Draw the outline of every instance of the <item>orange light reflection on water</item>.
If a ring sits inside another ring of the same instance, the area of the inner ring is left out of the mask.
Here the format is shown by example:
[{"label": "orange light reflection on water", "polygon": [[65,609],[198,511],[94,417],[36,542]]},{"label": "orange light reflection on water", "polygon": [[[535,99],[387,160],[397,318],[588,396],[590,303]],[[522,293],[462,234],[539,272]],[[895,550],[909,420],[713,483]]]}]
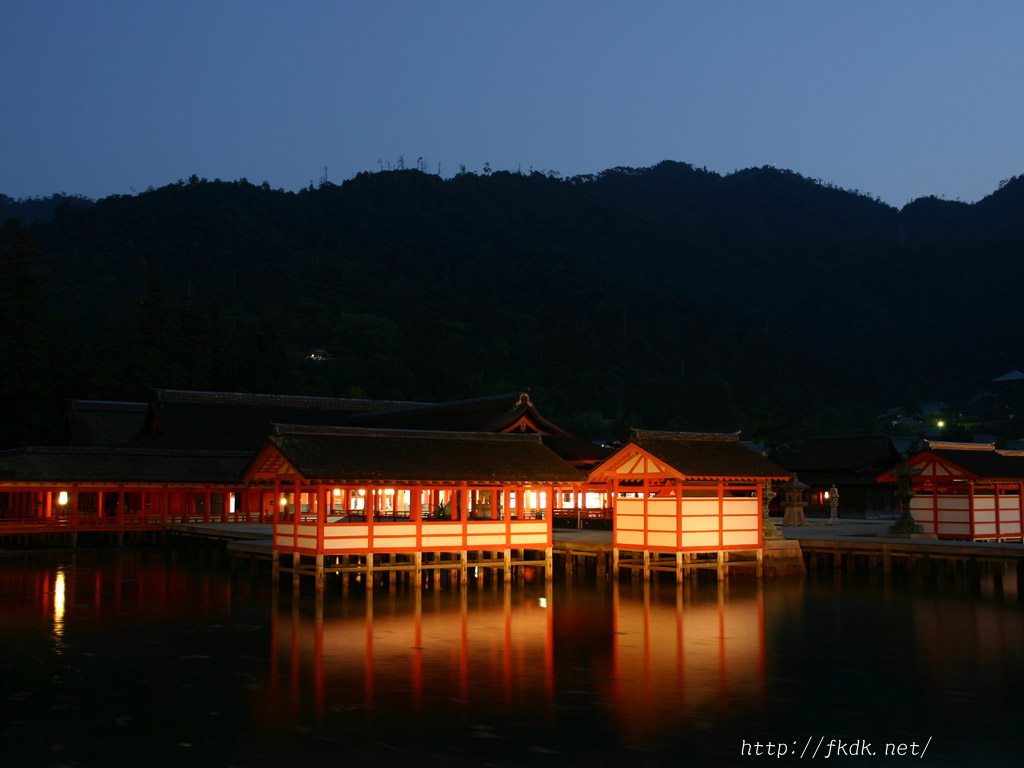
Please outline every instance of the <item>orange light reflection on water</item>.
[{"label": "orange light reflection on water", "polygon": [[[310,615],[309,606],[279,609],[273,617],[270,700],[257,703],[268,726],[288,727],[305,710],[319,724],[326,714],[344,714],[349,721],[371,724],[376,714],[400,714],[421,723],[459,712],[511,713],[527,710],[551,724],[557,719],[559,691],[574,687],[579,664],[586,665],[588,694],[605,701],[612,726],[629,741],[671,726],[690,713],[720,712],[734,702],[761,702],[765,695],[765,597],[758,586],[730,595],[724,586],[710,596],[682,587],[664,596],[612,585],[590,610],[554,594],[550,586],[541,594],[509,586],[503,590],[456,590],[359,597]],[[279,670],[287,670],[287,683],[275,685]],[[556,615],[562,607],[569,611],[556,621]]]}]

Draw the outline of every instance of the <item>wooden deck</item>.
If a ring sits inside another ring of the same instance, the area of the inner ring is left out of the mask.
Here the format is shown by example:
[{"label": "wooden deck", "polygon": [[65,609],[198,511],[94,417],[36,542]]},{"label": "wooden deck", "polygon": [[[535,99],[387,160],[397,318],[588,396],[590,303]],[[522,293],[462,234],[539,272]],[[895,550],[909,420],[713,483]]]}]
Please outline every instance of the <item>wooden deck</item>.
[{"label": "wooden deck", "polygon": [[892,573],[895,562],[908,572],[922,565],[928,568],[940,566],[948,570],[955,569],[958,563],[969,572],[983,563],[1013,566],[1016,570],[1018,584],[1024,585],[1024,543],[949,540],[936,538],[933,534],[898,535],[889,533],[890,520],[867,523],[844,523],[836,526],[816,525],[785,528],[786,537],[798,540],[809,567],[813,569],[827,564],[836,570],[851,570],[858,567],[887,574]]},{"label": "wooden deck", "polygon": [[[911,537],[888,534],[889,521],[841,521],[838,526],[816,522],[806,526],[782,528],[789,557],[802,558],[810,569],[830,568],[836,571],[862,569],[883,574],[925,568],[945,568],[947,572],[959,567],[969,573],[983,564],[1014,568],[1024,591],[1024,543],[939,540],[927,534]],[[590,572],[600,578],[614,577],[616,563],[611,531],[590,529],[554,529],[551,564],[540,553],[522,550],[421,556],[418,565],[414,556],[396,557],[377,555],[373,562],[355,556],[324,564],[324,571],[345,574],[421,570],[465,572],[474,568],[510,571],[517,566],[564,567],[566,574]],[[166,526],[168,534],[222,542],[230,556],[273,562],[272,524],[250,523],[179,523]],[[674,553],[651,555],[645,564],[642,554],[621,552],[617,566],[638,576],[661,572],[691,573],[700,570],[712,570],[724,577],[733,569],[748,570],[758,564],[749,555],[742,560],[732,554],[684,557],[681,570]],[[305,560],[279,562],[279,570],[315,576],[316,562],[307,556]],[[773,542],[765,541],[764,562],[768,566]]]}]

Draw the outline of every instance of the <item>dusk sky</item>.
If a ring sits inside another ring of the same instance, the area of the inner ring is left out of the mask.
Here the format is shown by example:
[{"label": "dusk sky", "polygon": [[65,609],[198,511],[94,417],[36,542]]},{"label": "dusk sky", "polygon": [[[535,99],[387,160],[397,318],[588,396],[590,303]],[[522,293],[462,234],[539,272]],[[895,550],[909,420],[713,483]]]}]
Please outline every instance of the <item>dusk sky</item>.
[{"label": "dusk sky", "polygon": [[399,161],[450,176],[460,168],[556,171],[566,176],[675,159],[722,173],[770,164],[875,196],[896,206],[929,194],[973,202],[996,190],[1000,180],[1024,172],[1024,53],[1024,1],[866,0],[607,1],[285,0],[0,0],[0,80],[4,104],[0,119],[0,192],[17,198],[63,192],[96,197],[140,191],[191,176],[249,181],[292,190],[317,182],[325,171],[333,183]]}]

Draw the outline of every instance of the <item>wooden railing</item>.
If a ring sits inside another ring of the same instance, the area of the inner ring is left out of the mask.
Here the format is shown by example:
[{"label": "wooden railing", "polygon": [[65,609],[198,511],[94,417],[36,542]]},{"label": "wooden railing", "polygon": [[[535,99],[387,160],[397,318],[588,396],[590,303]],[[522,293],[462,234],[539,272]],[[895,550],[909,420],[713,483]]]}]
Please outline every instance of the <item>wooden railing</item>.
[{"label": "wooden railing", "polygon": [[259,522],[259,514],[254,512],[237,511],[226,516],[226,520],[222,520],[220,514],[212,515],[208,521],[203,513],[178,513],[165,515],[149,513],[128,513],[121,515],[55,515],[48,517],[0,517],[0,534],[63,531],[69,532],[97,530],[101,531],[118,530],[148,530],[172,524],[191,524],[252,523]]}]

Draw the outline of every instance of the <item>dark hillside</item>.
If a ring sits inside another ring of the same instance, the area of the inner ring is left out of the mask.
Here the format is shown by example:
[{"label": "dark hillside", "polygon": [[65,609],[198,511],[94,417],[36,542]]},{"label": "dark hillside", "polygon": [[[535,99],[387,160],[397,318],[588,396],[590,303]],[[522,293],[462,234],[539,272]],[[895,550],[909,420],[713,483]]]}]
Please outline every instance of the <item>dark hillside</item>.
[{"label": "dark hillside", "polygon": [[[344,183],[290,193],[248,183],[191,179],[133,196],[110,197],[87,207],[64,206],[53,220],[30,228],[41,258],[42,295],[51,317],[66,319],[66,369],[59,396],[142,399],[148,386],[433,400],[478,396],[532,386],[535,401],[557,422],[588,437],[613,436],[622,426],[816,433],[871,430],[870,418],[911,390],[952,398],[987,370],[1016,366],[1024,335],[1007,302],[1020,291],[1021,204],[1016,179],[974,207],[926,198],[899,212],[870,198],[772,168],[749,169],[725,176],[666,161],[647,170],[624,168],[563,180],[536,173],[463,174],[447,180],[412,170],[359,175]],[[34,441],[7,435],[6,443]]]}]

